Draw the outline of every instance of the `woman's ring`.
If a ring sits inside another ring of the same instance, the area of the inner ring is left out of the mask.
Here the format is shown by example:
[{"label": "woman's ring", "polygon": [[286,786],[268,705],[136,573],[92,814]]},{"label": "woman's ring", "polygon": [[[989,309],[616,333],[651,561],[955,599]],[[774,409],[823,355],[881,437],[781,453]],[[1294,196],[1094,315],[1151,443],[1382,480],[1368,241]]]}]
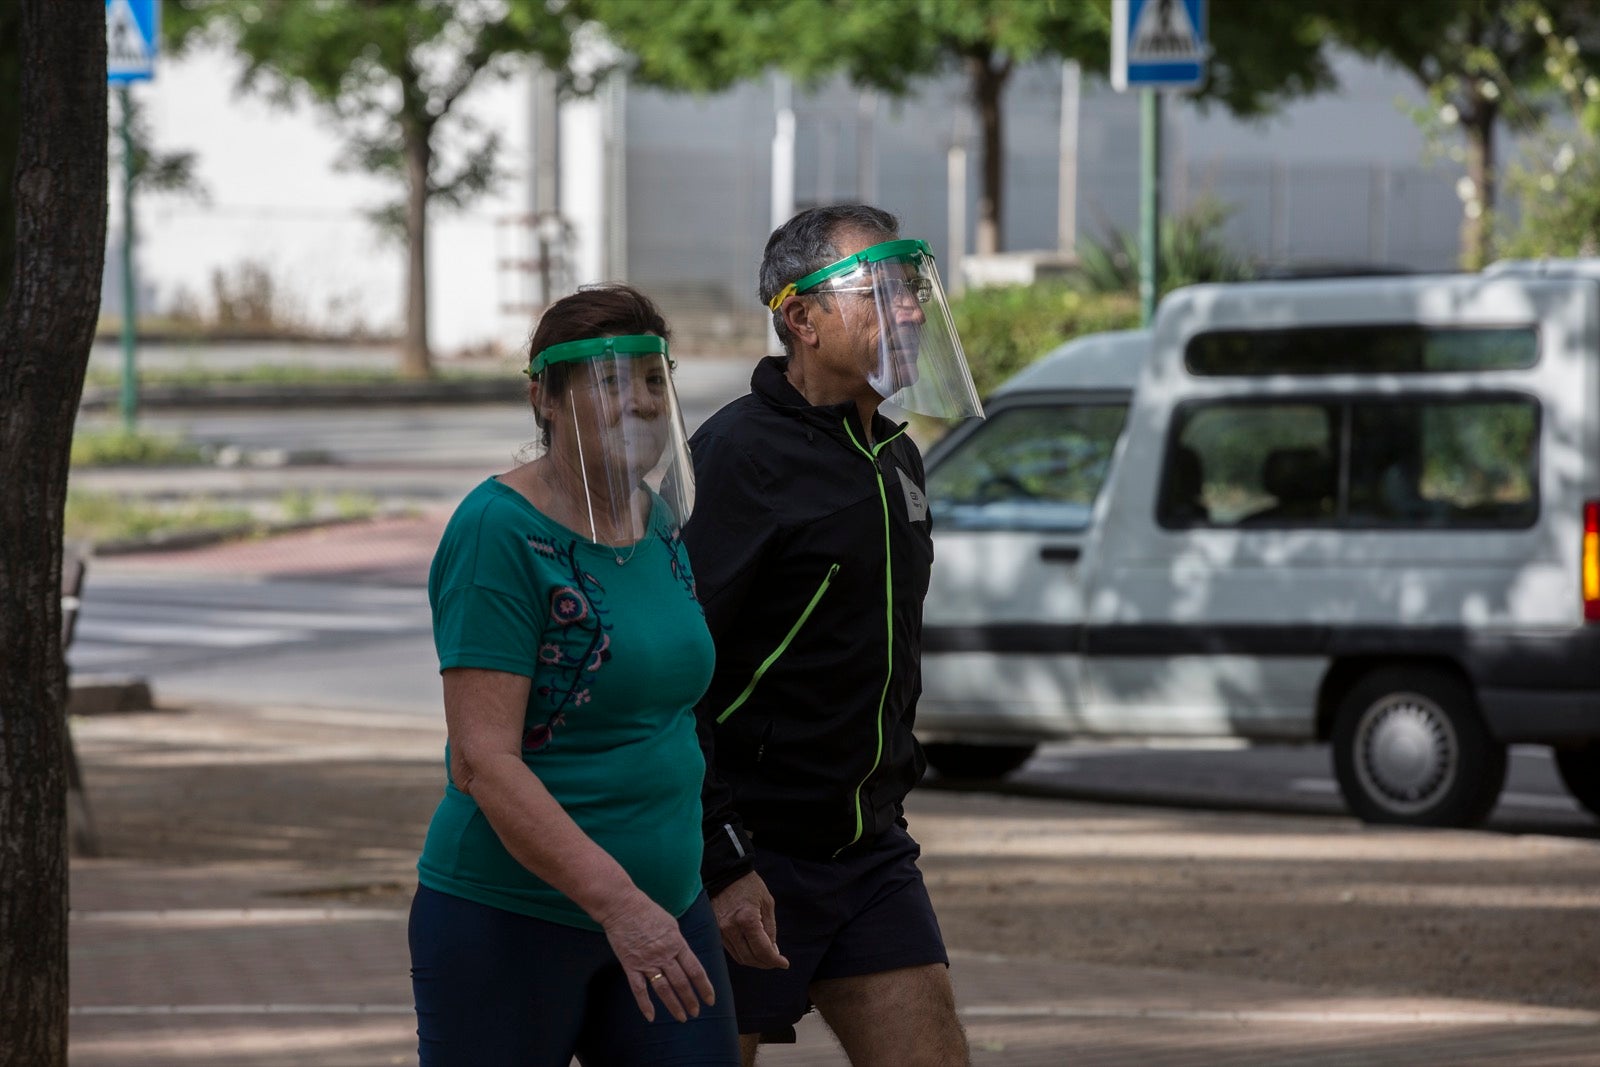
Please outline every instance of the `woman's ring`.
[{"label": "woman's ring", "polygon": [[664,972],[657,972],[647,980],[651,983],[661,980],[665,977]]}]

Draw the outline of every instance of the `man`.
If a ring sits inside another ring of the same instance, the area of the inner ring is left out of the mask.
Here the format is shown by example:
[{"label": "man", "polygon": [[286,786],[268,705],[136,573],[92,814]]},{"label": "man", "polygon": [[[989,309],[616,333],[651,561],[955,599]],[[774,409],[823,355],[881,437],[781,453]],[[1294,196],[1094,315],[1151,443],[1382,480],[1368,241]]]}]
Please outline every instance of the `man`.
[{"label": "man", "polygon": [[949,1067],[969,1062],[941,937],[902,812],[902,801],[926,767],[911,730],[920,686],[921,611],[933,555],[923,465],[916,446],[877,409],[889,397],[901,408],[943,417],[982,414],[928,249],[922,241],[899,239],[894,216],[861,204],[804,211],[771,234],[759,282],[786,355],[763,359],[752,376],[752,392],[709,418],[690,442],[699,499],[684,536],[717,652],[715,677],[698,710],[706,760],[704,877],[731,961],[744,1063],[753,1064],[758,1040],[793,1041],[793,1025],[814,1004],[856,1067]]}]

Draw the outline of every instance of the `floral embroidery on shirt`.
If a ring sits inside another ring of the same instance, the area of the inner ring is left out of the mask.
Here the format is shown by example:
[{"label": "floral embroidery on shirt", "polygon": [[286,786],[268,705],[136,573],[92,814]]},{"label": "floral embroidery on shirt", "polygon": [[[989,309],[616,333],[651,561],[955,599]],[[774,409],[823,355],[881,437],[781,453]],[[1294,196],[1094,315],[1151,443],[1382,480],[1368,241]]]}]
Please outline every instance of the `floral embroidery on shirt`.
[{"label": "floral embroidery on shirt", "polygon": [[553,592],[551,600],[551,619],[562,626],[569,626],[582,621],[589,616],[589,608],[587,602],[579,592],[569,587],[560,587]]},{"label": "floral embroidery on shirt", "polygon": [[667,532],[658,532],[658,536],[668,550],[670,573],[684,588],[691,599],[699,606],[695,581],[684,552],[684,548],[679,527],[675,525]]},{"label": "floral embroidery on shirt", "polygon": [[536,655],[541,668],[534,687],[535,702],[530,702],[530,711],[541,704],[549,712],[544,722],[526,729],[523,738],[524,751],[539,751],[554,742],[557,728],[565,723],[565,712],[591,703],[596,672],[612,658],[604,585],[579,562],[577,541],[561,543],[535,534],[527,537],[529,547],[539,555],[563,565],[567,580],[551,591],[548,623]]}]

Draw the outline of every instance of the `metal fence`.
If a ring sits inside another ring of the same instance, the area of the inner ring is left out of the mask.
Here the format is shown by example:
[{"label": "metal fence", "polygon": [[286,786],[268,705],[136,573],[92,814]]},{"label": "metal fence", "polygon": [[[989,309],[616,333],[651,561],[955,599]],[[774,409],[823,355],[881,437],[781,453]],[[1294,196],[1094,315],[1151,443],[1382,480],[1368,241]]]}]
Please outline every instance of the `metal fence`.
[{"label": "metal fence", "polygon": [[[750,85],[712,96],[688,97],[630,88],[627,121],[627,261],[630,280],[658,296],[684,336],[715,347],[758,348],[768,343],[767,317],[755,302],[755,272],[771,223],[771,143],[775,100],[771,86]],[[1181,139],[1166,161],[1163,208],[1170,216],[1212,197],[1231,211],[1222,234],[1231,247],[1261,267],[1370,264],[1424,270],[1453,268],[1461,213],[1451,168],[1361,158],[1357,152],[1335,164],[1306,159],[1184,159]],[[940,255],[952,247],[948,153],[953,143],[966,145],[964,249],[973,250],[980,161],[960,78],[931,79],[904,102],[870,97],[838,82],[796,97],[795,206],[863,198],[899,214],[905,233],[928,237]],[[1040,66],[1019,70],[1007,95],[1004,242],[1009,250],[1055,250],[1060,219],[1060,68]],[[1076,229],[1080,242],[1136,230],[1138,214],[1137,101],[1091,85],[1080,104],[1076,193]]]}]

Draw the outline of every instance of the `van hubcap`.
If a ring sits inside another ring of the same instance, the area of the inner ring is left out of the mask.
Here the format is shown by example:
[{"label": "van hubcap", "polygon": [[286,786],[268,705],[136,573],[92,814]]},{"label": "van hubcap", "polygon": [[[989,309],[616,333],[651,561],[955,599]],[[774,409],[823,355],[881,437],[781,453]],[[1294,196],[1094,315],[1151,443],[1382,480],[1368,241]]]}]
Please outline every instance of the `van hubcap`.
[{"label": "van hubcap", "polygon": [[1456,736],[1440,706],[1415,694],[1393,694],[1375,703],[1364,715],[1357,741],[1357,771],[1369,794],[1395,811],[1414,812],[1426,808],[1450,787],[1456,772]]}]

